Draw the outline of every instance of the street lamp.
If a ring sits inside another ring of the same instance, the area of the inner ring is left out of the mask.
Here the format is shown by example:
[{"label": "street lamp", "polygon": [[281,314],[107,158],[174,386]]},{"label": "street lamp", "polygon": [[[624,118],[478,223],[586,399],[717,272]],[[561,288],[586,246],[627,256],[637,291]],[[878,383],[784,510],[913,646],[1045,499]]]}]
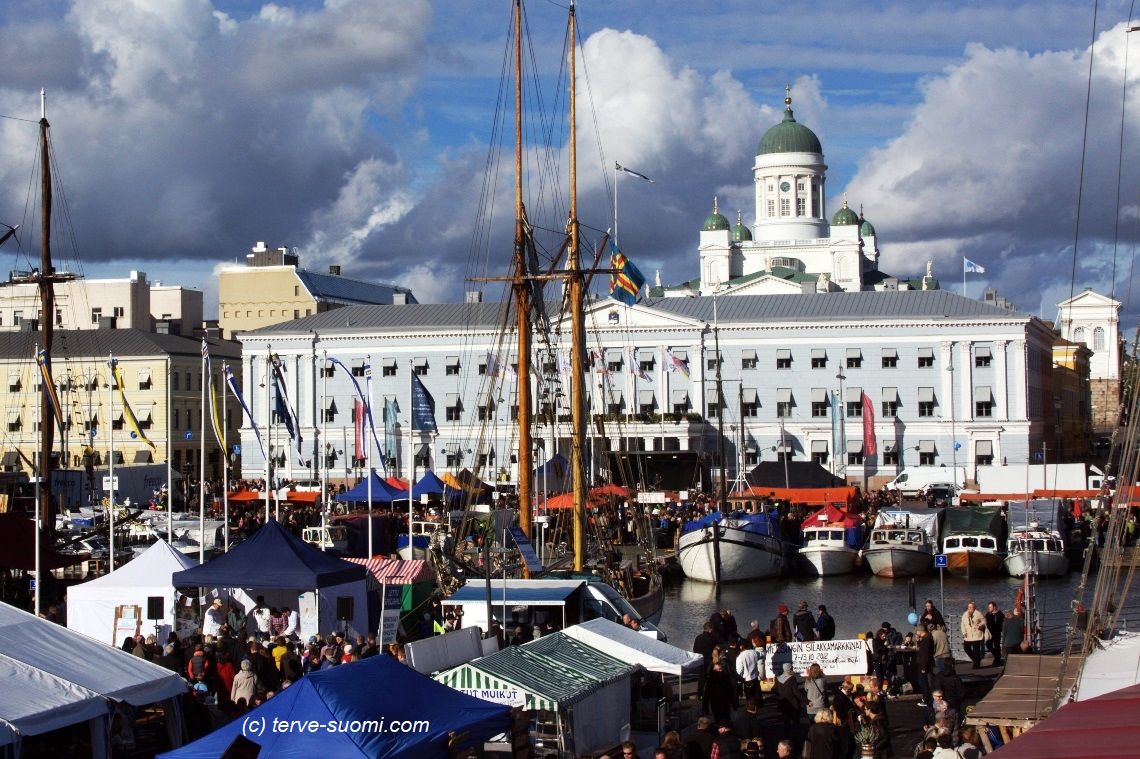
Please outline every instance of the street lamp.
[{"label": "street lamp", "polygon": [[844,395],[843,383],[846,377],[841,368],[835,377],[839,382],[839,387],[837,399],[835,406],[838,422],[839,439],[836,446],[837,450],[836,476],[841,476],[846,484],[847,450],[847,445],[845,429],[845,422],[847,414],[846,399]]}]

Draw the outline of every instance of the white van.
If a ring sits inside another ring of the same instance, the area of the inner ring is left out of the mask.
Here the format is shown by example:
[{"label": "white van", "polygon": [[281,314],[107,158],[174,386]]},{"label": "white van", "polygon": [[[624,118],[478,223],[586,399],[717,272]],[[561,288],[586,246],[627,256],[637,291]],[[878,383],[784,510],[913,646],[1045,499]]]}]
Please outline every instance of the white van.
[{"label": "white van", "polygon": [[902,497],[911,498],[919,497],[924,488],[935,483],[952,483],[960,488],[964,486],[966,477],[966,467],[925,466],[906,468],[884,486],[888,491],[899,493]]}]

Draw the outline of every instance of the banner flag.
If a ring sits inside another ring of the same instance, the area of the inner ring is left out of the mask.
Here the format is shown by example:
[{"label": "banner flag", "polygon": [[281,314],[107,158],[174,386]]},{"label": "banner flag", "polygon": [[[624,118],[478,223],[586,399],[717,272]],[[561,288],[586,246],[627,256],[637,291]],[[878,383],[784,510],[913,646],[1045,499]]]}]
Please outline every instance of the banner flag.
[{"label": "banner flag", "polygon": [[877,452],[877,443],[874,424],[874,404],[870,397],[864,392],[862,396],[863,447],[864,456],[874,456]]},{"label": "banner flag", "polygon": [[128,426],[137,438],[148,445],[152,450],[156,450],[155,444],[147,438],[141,429],[133,411],[130,406],[125,396],[124,387],[124,383],[118,363],[117,359],[111,358],[110,365],[115,382],[119,390],[120,399],[123,414]]},{"label": "banner flag", "polygon": [[412,429],[424,431],[438,432],[435,416],[435,401],[418,376],[412,373],[412,407],[411,411]]},{"label": "banner flag", "polygon": [[231,368],[227,365],[223,364],[223,373],[226,385],[241,407],[254,433],[260,448],[263,459],[267,458],[267,453],[263,439],[252,413],[243,396],[240,389],[237,385],[236,380]]},{"label": "banner flag", "polygon": [[57,427],[60,431],[61,436],[65,434],[61,407],[56,388],[52,377],[50,359],[42,348],[37,355],[37,363],[42,377],[41,384],[44,393],[48,398],[57,422]]}]

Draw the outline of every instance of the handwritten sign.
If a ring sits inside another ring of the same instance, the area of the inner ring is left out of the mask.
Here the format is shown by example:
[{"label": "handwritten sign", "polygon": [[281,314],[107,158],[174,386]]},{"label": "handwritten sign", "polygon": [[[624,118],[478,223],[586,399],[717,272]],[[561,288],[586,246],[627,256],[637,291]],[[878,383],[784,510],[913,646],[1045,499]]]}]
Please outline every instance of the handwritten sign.
[{"label": "handwritten sign", "polygon": [[859,675],[866,674],[868,667],[866,654],[868,650],[867,641],[857,639],[769,644],[765,649],[765,677],[772,678],[782,673],[784,662],[790,662],[797,675],[804,675],[811,663],[818,663],[825,675]]}]

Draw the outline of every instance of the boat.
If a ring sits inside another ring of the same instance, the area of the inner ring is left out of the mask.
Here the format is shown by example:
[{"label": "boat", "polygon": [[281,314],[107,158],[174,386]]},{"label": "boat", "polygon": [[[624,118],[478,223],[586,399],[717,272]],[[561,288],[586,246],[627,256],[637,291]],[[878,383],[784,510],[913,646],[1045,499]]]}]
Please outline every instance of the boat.
[{"label": "boat", "polygon": [[349,549],[347,529],[342,526],[332,526],[324,527],[306,527],[302,532],[302,539],[306,542],[314,545],[324,551],[331,551],[347,554]]},{"label": "boat", "polygon": [[798,553],[800,567],[809,575],[820,577],[851,573],[863,563],[859,548],[863,542],[862,522],[858,517],[829,505],[807,516],[801,527],[802,543]]},{"label": "boat", "polygon": [[1027,574],[1034,574],[1041,577],[1066,575],[1069,570],[1069,560],[1065,552],[1065,543],[1060,534],[1054,530],[1033,529],[1031,525],[1031,529],[1021,530],[1011,533],[1007,541],[1007,555],[1004,561],[1004,567],[1011,576],[1020,577]]},{"label": "boat", "polygon": [[919,576],[927,573],[932,569],[934,552],[938,537],[940,512],[932,511],[923,513],[897,510],[880,511],[862,555],[875,576],[901,578]]},{"label": "boat", "polygon": [[687,578],[713,583],[745,581],[775,577],[785,572],[785,555],[777,514],[773,512],[749,513],[736,512],[725,515],[718,511],[682,525],[682,534],[678,542],[677,558]]},{"label": "boat", "polygon": [[947,557],[947,569],[952,575],[966,578],[995,575],[1001,572],[1004,560],[1000,552],[1000,534],[1002,530],[1001,510],[996,507],[947,508],[945,529],[943,534],[942,551]]}]

